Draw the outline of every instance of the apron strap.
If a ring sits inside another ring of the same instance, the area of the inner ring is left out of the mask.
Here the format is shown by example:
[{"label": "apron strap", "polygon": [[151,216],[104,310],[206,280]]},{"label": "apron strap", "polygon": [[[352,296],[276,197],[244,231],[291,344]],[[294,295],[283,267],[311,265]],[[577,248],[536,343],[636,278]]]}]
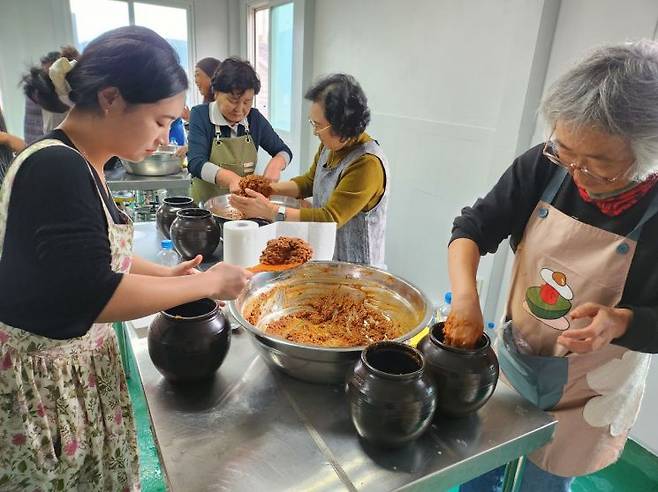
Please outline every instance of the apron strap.
[{"label": "apron strap", "polygon": [[642,229],[646,222],[653,218],[658,212],[658,192],[656,192],[651,202],[645,211],[642,217],[638,223],[635,227],[627,237],[634,241],[638,241],[642,231]]},{"label": "apron strap", "polygon": [[559,166],[557,171],[551,179],[545,189],[542,195],[542,201],[551,204],[560,188],[568,173],[567,170]]}]

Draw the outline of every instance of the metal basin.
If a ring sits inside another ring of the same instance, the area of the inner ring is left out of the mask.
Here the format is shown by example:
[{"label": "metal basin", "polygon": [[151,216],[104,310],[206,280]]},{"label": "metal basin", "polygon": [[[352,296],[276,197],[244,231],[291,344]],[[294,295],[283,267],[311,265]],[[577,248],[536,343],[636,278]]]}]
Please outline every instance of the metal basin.
[{"label": "metal basin", "polygon": [[134,162],[126,160],[122,160],[123,165],[128,173],[143,176],[162,176],[175,174],[181,171],[182,167],[182,159],[174,154],[177,148],[173,146],[160,147],[156,152],[139,162]]},{"label": "metal basin", "polygon": [[[410,283],[388,272],[374,267],[342,262],[324,261],[320,262],[310,262],[289,271],[261,273],[254,276],[240,296],[229,304],[231,315],[252,335],[256,347],[268,362],[293,377],[311,382],[332,384],[343,383],[359,357],[364,346],[333,348],[297,343],[263,332],[261,328],[248,322],[243,315],[261,295],[276,289],[276,293],[269,297],[261,318],[271,319],[295,309],[311,296],[329,292],[339,286],[346,289],[357,287],[373,295],[374,304],[385,314],[399,320],[404,320],[403,327],[408,330],[395,341],[407,341],[431,323],[432,311],[429,299],[417,288]],[[300,295],[286,295],[294,291]]]},{"label": "metal basin", "polygon": [[[203,204],[203,208],[210,211],[218,222],[223,223],[230,220],[238,220],[243,218],[242,213],[231,205],[229,201],[231,194],[223,194],[211,198]],[[272,195],[269,200],[275,204],[295,209],[299,209],[302,200],[290,197],[277,195]]]}]

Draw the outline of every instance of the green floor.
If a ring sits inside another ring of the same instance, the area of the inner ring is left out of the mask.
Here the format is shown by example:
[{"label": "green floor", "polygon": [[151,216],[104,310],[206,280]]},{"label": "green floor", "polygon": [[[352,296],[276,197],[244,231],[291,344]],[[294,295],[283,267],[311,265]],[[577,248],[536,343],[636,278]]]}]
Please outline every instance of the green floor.
[{"label": "green floor", "polygon": [[[629,440],[619,461],[615,464],[595,474],[576,479],[572,486],[572,492],[658,492],[658,457],[652,454],[633,441]],[[166,482],[161,470],[159,458],[151,430],[148,411],[141,383],[133,370],[135,366],[134,356],[128,348],[129,356],[129,375],[128,384],[138,431],[138,445],[139,449],[141,486],[144,492],[160,492],[166,490]],[[453,488],[448,492],[456,492],[458,488]]]}]

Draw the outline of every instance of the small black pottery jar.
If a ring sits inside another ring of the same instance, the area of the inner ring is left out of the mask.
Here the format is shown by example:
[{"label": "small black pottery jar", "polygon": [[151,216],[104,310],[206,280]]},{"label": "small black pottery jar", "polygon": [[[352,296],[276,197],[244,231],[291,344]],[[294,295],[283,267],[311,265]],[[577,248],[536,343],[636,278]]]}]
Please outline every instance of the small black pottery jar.
[{"label": "small black pottery jar", "polygon": [[229,322],[220,311],[216,301],[207,298],[177,306],[160,312],[150,324],[147,338],[149,354],[154,365],[167,380],[174,383],[192,382],[210,378],[215,373],[222,363],[230,347],[231,330]]},{"label": "small black pottery jar", "polygon": [[425,373],[425,362],[421,353],[412,347],[398,342],[385,341],[372,344],[364,349],[347,381],[346,390],[352,421],[359,435],[373,445],[391,448],[403,446],[419,437],[430,426],[436,405],[435,390],[430,379]]},{"label": "small black pottery jar", "polygon": [[220,241],[220,231],[210,212],[199,208],[186,208],[176,212],[176,218],[173,222],[170,229],[171,234],[171,238],[176,249],[184,259],[191,259],[200,254],[207,258],[213,254]]},{"label": "small black pottery jar", "polygon": [[159,231],[165,238],[170,239],[170,229],[171,225],[175,219],[177,211],[186,208],[194,208],[195,206],[192,198],[184,196],[177,196],[173,197],[164,198],[162,205],[158,209],[156,213],[156,224]]},{"label": "small black pottery jar", "polygon": [[461,417],[476,411],[484,405],[494,392],[499,376],[499,366],[497,357],[491,346],[491,342],[487,334],[483,334],[475,348],[471,349],[458,348],[445,344],[443,330],[444,322],[439,322],[432,327],[429,334],[422,339],[418,345],[419,350],[423,353],[427,366],[427,370],[434,382],[437,392],[437,413],[455,417]]}]

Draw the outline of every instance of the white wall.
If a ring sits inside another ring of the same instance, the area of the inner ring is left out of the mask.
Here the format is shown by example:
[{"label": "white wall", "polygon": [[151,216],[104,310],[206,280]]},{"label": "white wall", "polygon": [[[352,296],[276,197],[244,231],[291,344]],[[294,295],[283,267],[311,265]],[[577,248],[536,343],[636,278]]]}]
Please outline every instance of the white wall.
[{"label": "white wall", "polygon": [[[38,63],[41,56],[49,51],[57,49],[63,44],[72,44],[73,38],[68,0],[2,0],[0,20],[0,90],[2,96],[2,109],[6,117],[8,128],[14,134],[23,135],[24,98],[18,83],[22,74],[26,72],[28,66]],[[194,35],[192,41],[195,60],[209,55],[222,59],[239,52],[238,0],[192,0]]]},{"label": "white wall", "polygon": [[[394,0],[316,2],[313,68],[314,77],[337,71],[351,73],[360,81],[369,99],[372,115],[370,134],[380,142],[390,161],[392,187],[387,236],[387,263],[390,270],[413,281],[437,301],[448,288],[447,245],[453,219],[463,207],[487,191],[515,155],[541,24],[546,15],[543,1],[510,0],[494,2],[483,0],[466,2],[419,0],[410,5]],[[483,261],[481,276],[485,282],[492,262],[490,258]],[[319,142],[311,138],[309,145],[313,153]]]}]

